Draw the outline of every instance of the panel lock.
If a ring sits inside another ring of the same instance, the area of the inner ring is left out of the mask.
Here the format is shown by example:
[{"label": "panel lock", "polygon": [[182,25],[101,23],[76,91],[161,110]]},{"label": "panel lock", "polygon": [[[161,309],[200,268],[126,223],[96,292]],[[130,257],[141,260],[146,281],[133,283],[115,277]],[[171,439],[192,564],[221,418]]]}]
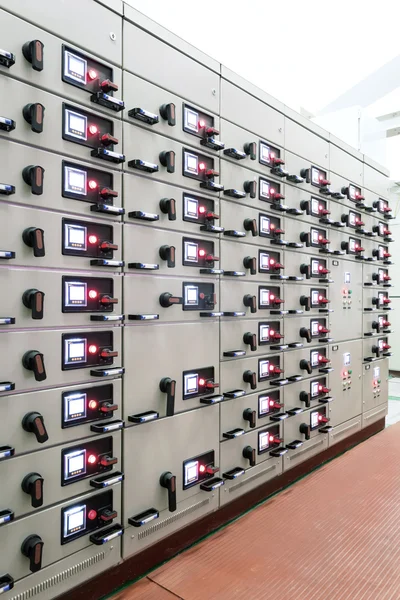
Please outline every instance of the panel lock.
[{"label": "panel lock", "polygon": [[175,512],[177,507],[176,490],[176,476],[169,471],[162,474],[159,480],[161,487],[168,489],[168,506],[169,512]]},{"label": "panel lock", "polygon": [[23,429],[27,432],[34,433],[35,436],[38,443],[42,443],[46,442],[49,438],[45,425],[43,416],[37,412],[29,412],[23,417],[22,421],[22,425]]},{"label": "panel lock", "polygon": [[43,126],[45,107],[40,103],[30,103],[25,105],[23,109],[23,116],[27,123],[31,124],[31,130],[36,133],[43,133]]},{"label": "panel lock", "polygon": [[21,551],[23,555],[29,558],[29,568],[32,573],[39,571],[42,567],[42,561],[43,549],[44,543],[42,539],[39,535],[29,535],[24,541],[21,546]]},{"label": "panel lock", "polygon": [[35,195],[43,195],[43,182],[45,169],[38,165],[29,165],[23,169],[22,174],[23,179],[25,183],[31,187],[31,193]]},{"label": "panel lock", "polygon": [[36,350],[32,350],[25,353],[22,359],[22,363],[24,368],[33,372],[36,381],[40,382],[46,380],[47,377],[44,362],[44,358],[43,354]]},{"label": "panel lock", "polygon": [[174,268],[175,266],[175,250],[176,250],[174,246],[162,245],[159,250],[159,255],[161,259],[167,262],[167,267],[170,268]]},{"label": "panel lock", "polygon": [[171,198],[162,198],[159,203],[160,209],[163,213],[168,215],[168,220],[173,221],[177,220],[176,219],[176,203],[175,199]]},{"label": "panel lock", "polygon": [[33,248],[33,253],[35,257],[45,257],[44,229],[34,227],[30,227],[23,231],[22,238],[25,244],[29,247]]},{"label": "panel lock", "polygon": [[25,43],[22,48],[22,52],[25,59],[32,65],[32,69],[39,72],[43,70],[44,64],[44,59],[43,55],[44,45],[40,40],[33,40]]},{"label": "panel lock", "polygon": [[34,288],[32,288],[25,291],[22,297],[22,301],[25,307],[31,310],[32,315],[32,319],[37,320],[43,319],[44,313],[44,299],[45,293]]}]

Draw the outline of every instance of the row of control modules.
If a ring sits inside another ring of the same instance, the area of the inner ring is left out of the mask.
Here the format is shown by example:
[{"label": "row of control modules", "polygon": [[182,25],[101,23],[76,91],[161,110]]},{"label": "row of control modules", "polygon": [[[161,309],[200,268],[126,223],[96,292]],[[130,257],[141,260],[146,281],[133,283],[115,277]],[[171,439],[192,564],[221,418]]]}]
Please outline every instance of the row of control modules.
[{"label": "row of control modules", "polygon": [[92,0],[48,3],[40,0],[41,10],[13,0],[1,0],[2,48],[0,52],[0,350],[4,358],[0,370],[0,397],[4,416],[0,424],[0,533],[0,592],[7,600],[39,597],[54,598],[148,547],[382,418],[386,414],[390,321],[390,218],[387,172],[194,49],[192,59],[181,42],[165,32],[166,42],[128,5],[119,14]]}]

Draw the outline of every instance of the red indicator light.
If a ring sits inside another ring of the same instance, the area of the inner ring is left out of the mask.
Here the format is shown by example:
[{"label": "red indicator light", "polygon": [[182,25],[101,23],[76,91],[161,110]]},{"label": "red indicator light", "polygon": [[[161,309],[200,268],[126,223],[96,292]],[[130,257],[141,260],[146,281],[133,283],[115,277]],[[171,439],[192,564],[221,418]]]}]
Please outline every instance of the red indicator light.
[{"label": "red indicator light", "polygon": [[88,240],[90,244],[96,244],[98,241],[98,239],[96,235],[89,235]]},{"label": "red indicator light", "polygon": [[95,520],[97,517],[97,512],[93,509],[89,511],[87,516],[89,520]]},{"label": "red indicator light", "polygon": [[320,385],[318,387],[319,391],[321,391],[323,387],[324,386]]},{"label": "red indicator light", "polygon": [[272,187],[270,190],[270,195],[274,195],[275,193],[275,191]]},{"label": "red indicator light", "polygon": [[270,371],[273,371],[274,369],[274,365],[270,365],[269,368]]},{"label": "red indicator light", "polygon": [[269,403],[270,406],[273,406],[274,405],[274,401],[272,400],[270,400]]},{"label": "red indicator light", "polygon": [[92,410],[96,409],[98,405],[97,401],[95,400],[90,400],[88,404],[89,408]]},{"label": "red indicator light", "polygon": [[200,163],[199,166],[199,170],[201,171],[205,170],[206,166],[205,167],[205,163]]},{"label": "red indicator light", "polygon": [[89,290],[89,293],[88,294],[90,299],[95,299],[97,298],[98,294],[96,290]]},{"label": "red indicator light", "polygon": [[90,134],[93,135],[97,134],[99,131],[97,126],[93,124],[91,124],[88,129]]},{"label": "red indicator light", "polygon": [[199,467],[199,471],[200,473],[204,473],[206,471],[206,467],[204,465],[200,465]]},{"label": "red indicator light", "polygon": [[96,189],[98,185],[96,181],[94,180],[89,180],[88,185],[89,189],[94,190]]},{"label": "red indicator light", "polygon": [[319,207],[318,207],[320,211],[324,209],[324,206],[323,205],[319,205]]},{"label": "red indicator light", "polygon": [[319,179],[321,182],[324,178],[323,175],[319,175]]},{"label": "red indicator light", "polygon": [[323,239],[323,236],[321,235],[319,235],[318,239],[321,240]]},{"label": "red indicator light", "polygon": [[274,259],[270,259],[270,263],[271,265],[275,264],[275,260]]},{"label": "red indicator light", "polygon": [[91,80],[93,80],[97,78],[97,73],[94,69],[90,69],[88,72],[88,78]]},{"label": "red indicator light", "polygon": [[204,206],[200,206],[199,209],[198,208],[200,214],[204,214],[206,212],[206,208]]},{"label": "red indicator light", "polygon": [[271,151],[270,156],[273,160],[275,158],[275,154],[276,153],[272,152]]},{"label": "red indicator light", "polygon": [[199,378],[199,384],[200,386],[204,386],[205,384],[205,380],[201,378],[200,380]]},{"label": "red indicator light", "polygon": [[321,331],[323,328],[323,326],[321,325],[318,326],[319,331]]},{"label": "red indicator light", "polygon": [[204,257],[206,253],[204,249],[200,249],[199,251],[199,255],[200,257]]},{"label": "red indicator light", "polygon": [[318,267],[321,272],[323,270],[323,266],[322,265],[318,265],[320,266]]},{"label": "red indicator light", "polygon": [[318,358],[320,360],[322,360],[324,357],[321,355],[319,355]]},{"label": "red indicator light", "polygon": [[275,334],[274,330],[270,330],[269,334],[270,332],[270,336],[273,336]]},{"label": "red indicator light", "polygon": [[275,298],[274,294],[270,294],[270,300],[274,300]]},{"label": "red indicator light", "polygon": [[320,294],[318,298],[320,299],[318,300],[320,300],[324,299],[323,298],[322,294],[321,296]]},{"label": "red indicator light", "polygon": [[271,230],[275,229],[275,225],[273,224],[271,224],[270,227]]},{"label": "red indicator light", "polygon": [[204,128],[206,124],[204,120],[200,120],[199,122],[199,126],[200,128]]},{"label": "red indicator light", "polygon": [[93,344],[91,344],[90,346],[89,344],[88,352],[91,354],[96,354],[98,350],[97,346]]},{"label": "red indicator light", "polygon": [[270,435],[269,437],[269,441],[272,442],[274,442],[275,439],[274,436]]},{"label": "red indicator light", "polygon": [[318,419],[319,421],[323,420],[323,416],[322,415],[318,415]]},{"label": "red indicator light", "polygon": [[96,455],[92,454],[90,454],[87,459],[89,464],[95,464],[97,462],[97,458]]}]

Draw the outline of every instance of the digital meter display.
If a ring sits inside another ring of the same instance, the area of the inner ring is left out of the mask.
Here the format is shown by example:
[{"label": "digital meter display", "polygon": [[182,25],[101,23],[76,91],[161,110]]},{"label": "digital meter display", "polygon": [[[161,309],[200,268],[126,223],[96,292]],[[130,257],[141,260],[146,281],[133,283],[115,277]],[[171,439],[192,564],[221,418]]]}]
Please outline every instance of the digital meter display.
[{"label": "digital meter display", "polygon": [[319,170],[314,167],[312,167],[311,170],[311,180],[313,184],[319,185],[320,183],[320,177]]},{"label": "digital meter display", "polygon": [[319,234],[318,230],[314,229],[311,229],[311,242],[314,244],[319,244]]},{"label": "digital meter display", "polygon": [[196,155],[185,152],[184,156],[185,166],[185,171],[193,174],[198,175],[198,158]]},{"label": "digital meter display", "polygon": [[184,466],[184,485],[186,486],[197,481],[198,479],[199,469],[199,465],[198,461],[193,461],[186,463]]},{"label": "digital meter display", "polygon": [[270,373],[269,368],[269,361],[259,361],[259,378],[262,379],[263,379],[269,376]]},{"label": "digital meter display", "polygon": [[270,186],[269,182],[266,181],[261,179],[260,182],[260,194],[262,197],[269,198],[270,192]]},{"label": "digital meter display", "polygon": [[188,242],[184,242],[184,244],[185,260],[189,262],[198,262],[198,244]]},{"label": "digital meter display", "polygon": [[65,282],[65,307],[78,306],[87,306],[87,284],[83,282]]},{"label": "digital meter display", "polygon": [[318,411],[314,411],[310,413],[310,421],[311,429],[314,429],[318,427],[319,425],[319,416],[320,416]]},{"label": "digital meter display", "polygon": [[198,119],[199,121],[198,113],[186,107],[185,106],[184,113],[184,118],[185,128],[186,128],[196,133],[198,132]]},{"label": "digital meter display", "polygon": [[260,231],[265,234],[270,234],[270,220],[268,217],[262,216],[260,214]]},{"label": "digital meter display", "polygon": [[65,134],[86,141],[87,139],[87,117],[81,114],[75,112],[65,108]]},{"label": "digital meter display", "polygon": [[319,275],[319,261],[317,260],[312,260],[311,263],[311,270],[313,275]]},{"label": "digital meter display", "polygon": [[265,289],[260,289],[259,292],[259,296],[260,306],[269,306],[269,290]]},{"label": "digital meter display", "polygon": [[65,51],[64,56],[64,76],[80,83],[86,85],[87,64],[86,60],[68,51]]},{"label": "digital meter display", "polygon": [[260,253],[259,258],[260,264],[260,268],[264,270],[269,270],[269,264],[270,266],[269,260],[270,258],[268,254],[264,253]]},{"label": "digital meter display", "polygon": [[86,171],[73,168],[66,166],[64,168],[64,191],[67,192],[87,196],[87,175]]},{"label": "digital meter display", "polygon": [[87,244],[86,240],[87,236],[87,227],[75,225],[65,224],[65,240],[64,245],[65,249],[70,250],[78,250],[87,251]]},{"label": "digital meter display", "polygon": [[264,432],[259,432],[258,437],[258,452],[261,453],[269,449],[270,445],[270,435],[268,431],[262,431]]},{"label": "digital meter display", "polygon": [[189,197],[185,197],[184,200],[185,212],[185,216],[192,218],[198,218],[198,201],[195,199]]},{"label": "digital meter display", "polygon": [[83,338],[77,338],[75,339],[68,339],[64,341],[65,347],[65,365],[86,362],[87,360],[87,340]]},{"label": "digital meter display", "polygon": [[319,322],[317,321],[311,321],[311,335],[314,336],[318,336],[319,334]]},{"label": "digital meter display", "polygon": [[77,419],[85,418],[87,414],[86,412],[87,394],[85,393],[69,394],[63,398],[64,406],[64,421],[69,422],[73,421]]},{"label": "digital meter display", "polygon": [[198,380],[199,378],[197,374],[186,374],[188,375],[184,375],[184,393],[185,397],[187,395],[194,394],[198,392]]},{"label": "digital meter display", "polygon": [[261,143],[260,146],[260,157],[263,162],[271,163],[270,162],[270,154],[271,150],[270,147],[263,143]]},{"label": "digital meter display", "polygon": [[317,351],[313,351],[315,352],[311,352],[310,359],[311,357],[311,365],[314,367],[319,365],[319,352]]},{"label": "digital meter display", "polygon": [[260,325],[259,328],[259,340],[260,342],[264,342],[269,341],[269,333],[270,329],[269,325]]},{"label": "digital meter display", "polygon": [[313,382],[311,382],[311,396],[313,397],[317,397],[319,394],[319,382],[317,381]]},{"label": "digital meter display", "polygon": [[64,455],[64,480],[66,481],[79,475],[86,474],[86,451],[87,450],[84,449],[73,452]]},{"label": "digital meter display", "polygon": [[194,286],[187,286],[183,289],[185,289],[185,305],[198,305],[198,288]]},{"label": "digital meter display", "polygon": [[64,539],[68,537],[82,531],[86,528],[86,505],[80,505],[64,511],[63,516],[63,531]]}]

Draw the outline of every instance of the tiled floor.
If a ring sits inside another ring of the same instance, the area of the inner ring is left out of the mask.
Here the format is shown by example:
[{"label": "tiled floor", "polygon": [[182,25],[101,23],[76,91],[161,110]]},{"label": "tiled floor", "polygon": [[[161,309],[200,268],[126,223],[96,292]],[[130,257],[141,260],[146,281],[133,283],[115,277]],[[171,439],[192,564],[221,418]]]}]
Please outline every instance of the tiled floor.
[{"label": "tiled floor", "polygon": [[[113,600],[395,600],[400,600],[400,546],[400,463],[398,459],[400,448],[400,423],[388,428],[312,473],[223,529],[161,566],[137,583],[120,591]],[[395,399],[393,405],[400,405]]]}]

